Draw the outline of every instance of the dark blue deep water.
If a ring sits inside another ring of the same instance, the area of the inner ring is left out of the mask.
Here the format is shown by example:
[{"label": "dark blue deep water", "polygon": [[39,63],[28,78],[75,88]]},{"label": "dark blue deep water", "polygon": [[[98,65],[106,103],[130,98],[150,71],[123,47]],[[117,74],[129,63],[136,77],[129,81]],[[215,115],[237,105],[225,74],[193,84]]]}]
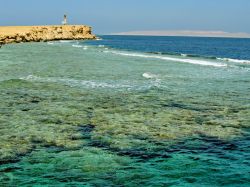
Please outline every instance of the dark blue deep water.
[{"label": "dark blue deep water", "polygon": [[208,57],[213,57],[226,58],[239,59],[250,60],[250,39],[232,38],[214,38],[192,37],[177,37],[155,36],[99,36],[104,40],[91,42],[93,44],[99,45],[103,45],[118,49],[134,50],[144,52],[156,52],[172,54],[185,54],[197,56]]}]

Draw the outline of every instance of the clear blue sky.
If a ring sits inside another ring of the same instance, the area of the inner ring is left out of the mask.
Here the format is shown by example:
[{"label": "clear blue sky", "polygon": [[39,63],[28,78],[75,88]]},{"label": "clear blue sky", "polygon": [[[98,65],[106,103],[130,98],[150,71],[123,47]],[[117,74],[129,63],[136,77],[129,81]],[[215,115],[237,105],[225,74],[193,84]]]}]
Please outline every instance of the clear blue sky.
[{"label": "clear blue sky", "polygon": [[64,13],[68,13],[69,22],[73,24],[87,24],[93,26],[95,34],[105,34],[117,32],[143,30],[217,30],[233,32],[246,32],[250,33],[250,0],[0,0],[0,25],[30,25],[53,24],[60,24]]}]

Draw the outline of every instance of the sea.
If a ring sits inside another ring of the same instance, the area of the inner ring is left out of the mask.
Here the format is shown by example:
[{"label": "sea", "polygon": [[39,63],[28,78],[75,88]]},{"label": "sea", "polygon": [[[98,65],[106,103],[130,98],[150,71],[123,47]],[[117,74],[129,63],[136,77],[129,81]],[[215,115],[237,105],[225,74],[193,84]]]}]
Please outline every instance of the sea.
[{"label": "sea", "polygon": [[56,41],[37,43],[25,43],[4,45],[0,50],[0,186],[7,187],[35,187],[46,186],[50,187],[107,186],[132,186],[214,187],[220,186],[237,187],[250,187],[250,39],[186,37],[130,36],[100,36],[101,39],[93,41]]}]

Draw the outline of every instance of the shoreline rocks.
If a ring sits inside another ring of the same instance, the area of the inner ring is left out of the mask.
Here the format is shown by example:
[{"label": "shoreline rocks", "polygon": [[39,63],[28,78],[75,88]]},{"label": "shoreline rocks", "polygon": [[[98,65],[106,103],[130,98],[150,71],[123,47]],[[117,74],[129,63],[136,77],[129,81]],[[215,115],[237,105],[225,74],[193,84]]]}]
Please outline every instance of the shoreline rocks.
[{"label": "shoreline rocks", "polygon": [[97,39],[97,37],[96,36],[92,34],[92,30],[91,27],[83,25],[61,25],[59,26],[20,26],[0,27],[0,46],[6,44],[12,43],[31,42],[51,41],[56,40],[90,40]]}]

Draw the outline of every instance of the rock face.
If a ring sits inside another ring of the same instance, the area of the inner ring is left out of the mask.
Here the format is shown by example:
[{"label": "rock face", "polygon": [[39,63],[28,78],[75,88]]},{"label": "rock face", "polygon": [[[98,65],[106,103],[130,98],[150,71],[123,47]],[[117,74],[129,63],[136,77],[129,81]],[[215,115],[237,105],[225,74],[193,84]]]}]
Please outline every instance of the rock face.
[{"label": "rock face", "polygon": [[62,25],[58,26],[22,26],[0,27],[0,45],[12,43],[29,42],[51,41],[54,40],[82,40],[86,39],[87,40],[96,39],[96,36],[92,34],[91,27],[83,25]]}]

